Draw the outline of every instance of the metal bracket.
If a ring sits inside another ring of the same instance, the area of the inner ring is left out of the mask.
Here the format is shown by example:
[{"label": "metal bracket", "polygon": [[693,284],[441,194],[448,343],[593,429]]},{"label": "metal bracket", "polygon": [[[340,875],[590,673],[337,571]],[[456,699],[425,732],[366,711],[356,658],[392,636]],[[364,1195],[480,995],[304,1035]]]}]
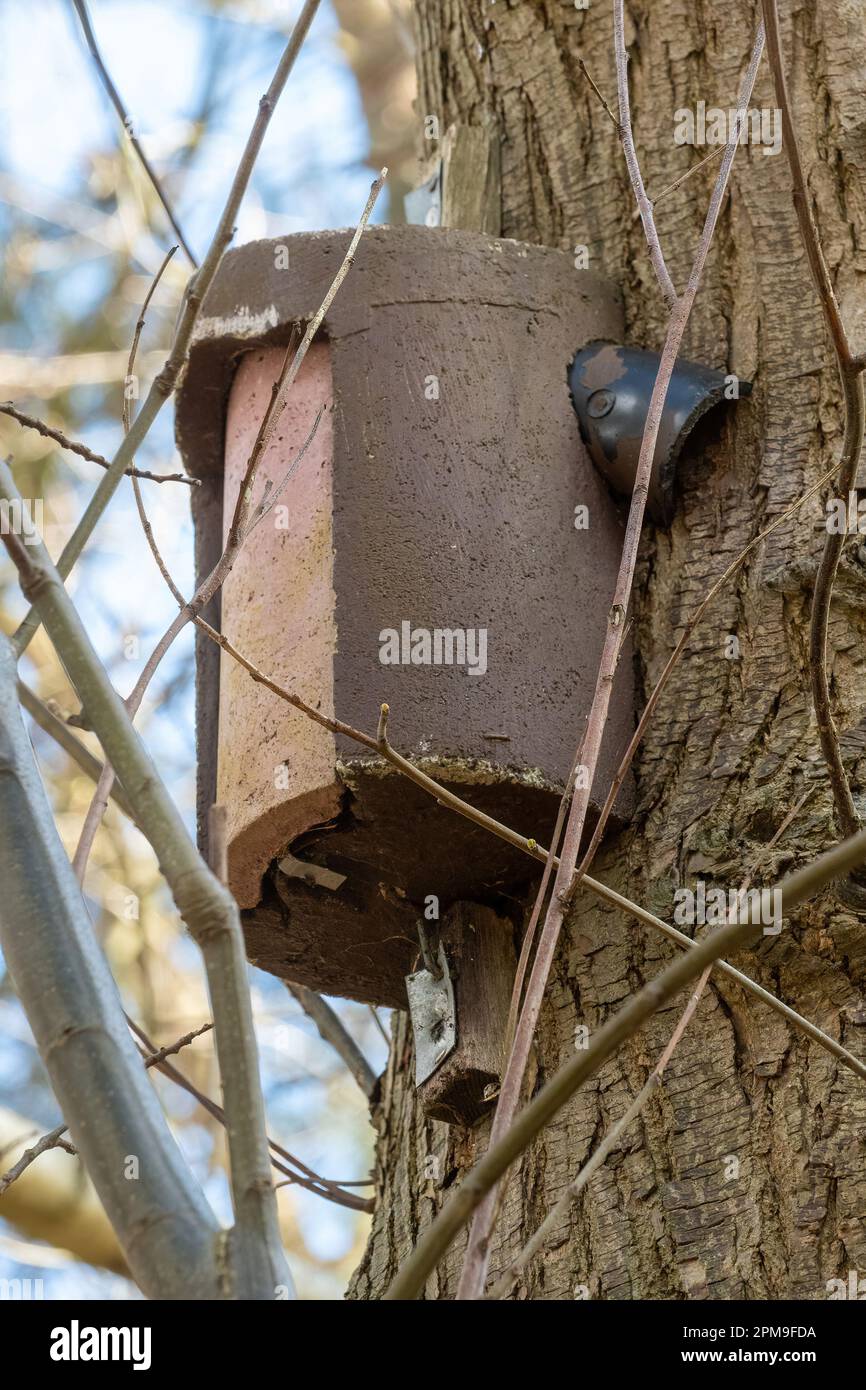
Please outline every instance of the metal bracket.
[{"label": "metal bracket", "polygon": [[453,985],[444,948],[440,941],[437,959],[441,975],[437,979],[426,967],[406,977],[406,987],[415,1044],[415,1083],[418,1087],[431,1076],[455,1047],[457,1038],[456,1008]]}]

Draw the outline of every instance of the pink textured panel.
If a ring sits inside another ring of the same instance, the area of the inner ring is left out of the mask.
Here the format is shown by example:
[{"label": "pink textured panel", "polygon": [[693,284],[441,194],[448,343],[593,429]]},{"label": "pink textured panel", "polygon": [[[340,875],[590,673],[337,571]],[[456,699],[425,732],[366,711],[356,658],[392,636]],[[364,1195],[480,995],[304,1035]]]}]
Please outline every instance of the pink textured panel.
[{"label": "pink textured panel", "polygon": [[[249,538],[224,586],[223,605],[225,636],[261,671],[325,713],[333,713],[333,660],[335,643],[332,526],[332,383],[329,345],[319,341],[309,351],[259,470],[255,499],[268,479],[276,489],[300,450],[321,407],[325,408],[315,437],[274,507]],[[223,653],[220,683],[220,735],[217,798],[227,807],[230,884],[242,908],[259,902],[261,876],[268,865],[304,828],[330,820],[340,809],[334,774],[334,736],[255,682],[229,655]],[[240,363],[231,390],[225,444],[224,526],[228,529],[240,483],[284,355],[280,348],[250,352]]]}]

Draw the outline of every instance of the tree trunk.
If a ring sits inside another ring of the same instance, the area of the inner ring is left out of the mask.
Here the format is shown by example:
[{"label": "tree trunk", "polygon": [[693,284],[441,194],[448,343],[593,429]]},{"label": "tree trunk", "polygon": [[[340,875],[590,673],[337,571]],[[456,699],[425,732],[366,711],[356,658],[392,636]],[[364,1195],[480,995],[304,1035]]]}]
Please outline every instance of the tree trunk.
[{"label": "tree trunk", "polygon": [[[830,1279],[866,1270],[866,1088],[826,1053],[716,971],[657,1092],[572,1208],[544,1255],[530,1265],[514,1296],[551,1299],[823,1299]],[[671,921],[675,889],[699,879],[731,889],[753,870],[758,886],[836,840],[833,809],[808,689],[807,634],[812,582],[825,535],[819,496],[760,545],[699,626],[660,703],[638,759],[638,815],[629,831],[605,845],[593,873]],[[753,390],[683,470],[677,516],[669,532],[646,526],[633,606],[638,685],[645,700],[690,613],[739,550],[830,466],[842,442],[838,377],[794,217],[787,159],[746,144],[739,152],[683,355],[755,382]],[[502,235],[566,249],[586,245],[591,267],[622,286],[629,343],[659,350],[667,315],[653,275],[614,126],[577,65],[581,56],[612,108],[617,104],[610,6],[595,0],[585,11],[561,0],[418,0],[419,119],[494,125],[502,142]],[[794,114],[821,237],[855,352],[866,346],[863,251],[866,96],[861,85],[865,0],[781,0],[783,37]],[[651,199],[709,152],[674,143],[674,112],[695,103],[731,108],[760,17],[760,6],[742,1],[721,10],[663,0],[632,0],[626,19],[633,118],[644,178]],[[399,1015],[378,1114],[377,1210],[369,1247],[351,1295],[378,1299],[401,1259],[486,1144],[489,1123],[471,1131],[424,1120],[414,1095],[409,1024]],[[491,1276],[504,1269],[642,1086],[686,1001],[683,995],[620,1051],[557,1117],[511,1174],[494,1241]],[[595,1030],[678,949],[583,892],[563,933],[538,1031],[533,1090],[572,1054],[578,1024]],[[825,894],[735,963],[861,1057],[866,1056],[865,923],[838,895]],[[831,616],[829,664],[842,745],[859,809],[863,810],[866,709],[866,551],[856,536],[847,542]],[[660,237],[678,290],[688,275],[718,160],[657,203]],[[466,1231],[425,1289],[427,1298],[454,1297]],[[752,105],[774,111],[772,77],[763,60]],[[774,848],[767,846],[786,814],[810,788],[810,797]]]}]

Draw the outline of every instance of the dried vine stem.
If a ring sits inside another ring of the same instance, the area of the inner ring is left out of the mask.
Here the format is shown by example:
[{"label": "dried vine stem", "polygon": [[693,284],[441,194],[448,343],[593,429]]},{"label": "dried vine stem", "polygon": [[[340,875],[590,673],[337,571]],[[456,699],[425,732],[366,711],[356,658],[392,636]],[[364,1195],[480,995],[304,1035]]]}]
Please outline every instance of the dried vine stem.
[{"label": "dried vine stem", "polygon": [[[839,460],[837,486],[846,500],[854,485],[864,434],[864,414],[863,359],[853,357],[818,234],[794,128],[782,54],[777,0],[762,0],[768,55],[774,79],[776,100],[782,114],[783,141],[792,177],[793,199],[801,236],[834,349],[841,382],[845,413],[844,436]],[[844,533],[828,530],[814,588],[809,639],[809,670],[820,744],[827,765],[840,833],[851,836],[861,824],[844,766],[832,712],[827,665],[827,641],[832,590],[845,538]]]},{"label": "dried vine stem", "polygon": [[[185,363],[203,299],[213,280],[222,257],[233,236],[236,218],[271,118],[321,0],[306,0],[282,54],[267,92],[260,100],[257,114],[238,166],[216,231],[203,261],[188,283],[173,342],[165,364],[152,383],[132,426],[122,442],[57,562],[57,571],[62,580],[66,578],[80,555],[127,469],[131,465],[158,414],[173,392]],[[25,649],[39,625],[38,613],[32,607],[15,634],[14,644],[18,655]]]},{"label": "dried vine stem", "polygon": [[[271,1183],[263,1104],[243,942],[237,905],[203,862],[190,838],[183,820],[136,733],[124,705],[97,656],[60,577],[41,543],[26,547],[15,534],[3,537],[18,571],[22,592],[34,604],[110,761],[117,772],[145,836],[152,845],[179,912],[202,950],[212,1003],[218,1056],[228,1121],[230,1176],[236,1220],[231,1236],[231,1263],[246,1297],[271,1298],[275,1286],[293,1287],[281,1243],[274,1190]],[[7,464],[0,462],[0,498],[23,506]]]},{"label": "dried vine stem", "polygon": [[[619,567],[595,689],[585,732],[575,760],[587,769],[573,795],[558,868],[512,1048],[506,1067],[491,1131],[491,1149],[514,1121],[541,1005],[568,903],[567,890],[571,887],[608,712],[610,696],[622,643],[626,614],[629,605],[648,487],[665,399],[688,319],[696,296],[722,204],[764,44],[763,24],[759,26],[738,98],[736,115],[706,214],[705,221],[686,288],[672,310],[645,423]],[[478,1299],[482,1296],[489,1260],[490,1238],[496,1214],[496,1190],[486,1196],[473,1220],[458,1292],[459,1299]]]},{"label": "dried vine stem", "polygon": [[[635,995],[598,1031],[589,1047],[563,1066],[529,1103],[497,1144],[490,1146],[482,1159],[475,1165],[421,1237],[414,1250],[400,1268],[385,1296],[386,1300],[402,1300],[418,1298],[427,1279],[456,1236],[485,1197],[537,1135],[588,1078],[667,1001],[672,998],[708,965],[715,964],[721,955],[743,949],[759,939],[762,926],[753,919],[759,912],[752,904],[748,922],[728,922],[675,961]],[[780,890],[783,918],[827,884],[866,861],[866,831],[861,831],[782,880],[776,887]]]},{"label": "dried vine stem", "polygon": [[[561,860],[535,841],[517,832],[456,795],[401,754],[385,739],[374,737],[334,717],[327,716],[261,671],[226,638],[203,619],[197,616],[195,623],[216,645],[247,671],[253,680],[330,732],[345,736],[371,751],[378,752],[387,763],[443,806],[500,838],[543,865],[549,862],[557,870]],[[835,1057],[862,1079],[866,1079],[866,1065],[835,1040],[756,982],[721,959],[716,967]],[[586,873],[581,880],[584,886],[602,901],[660,932],[684,949],[693,948],[695,942],[668,922]]]}]

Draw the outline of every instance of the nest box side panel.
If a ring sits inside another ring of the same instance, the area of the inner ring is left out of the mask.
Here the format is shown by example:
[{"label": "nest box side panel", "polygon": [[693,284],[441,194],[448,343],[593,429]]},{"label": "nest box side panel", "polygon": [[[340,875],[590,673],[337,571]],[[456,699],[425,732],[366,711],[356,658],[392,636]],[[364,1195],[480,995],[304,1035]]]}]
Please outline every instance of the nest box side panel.
[{"label": "nest box side panel", "polygon": [[[283,492],[242,549],[223,587],[223,631],[231,643],[265,674],[325,713],[333,712],[334,599],[332,577],[332,387],[328,344],[314,343],[303,364],[275,434],[262,458],[255,497],[267,481],[276,490],[311,432],[318,412],[323,410],[316,433]],[[311,825],[333,820],[340,810],[340,792],[335,781],[334,735],[257,683],[230,655],[221,653],[217,798],[227,809],[230,884],[242,908],[256,906],[261,894],[261,878],[275,854]],[[230,392],[225,443],[223,534],[227,535],[240,484],[284,354],[279,349],[265,349],[242,357]]]}]

